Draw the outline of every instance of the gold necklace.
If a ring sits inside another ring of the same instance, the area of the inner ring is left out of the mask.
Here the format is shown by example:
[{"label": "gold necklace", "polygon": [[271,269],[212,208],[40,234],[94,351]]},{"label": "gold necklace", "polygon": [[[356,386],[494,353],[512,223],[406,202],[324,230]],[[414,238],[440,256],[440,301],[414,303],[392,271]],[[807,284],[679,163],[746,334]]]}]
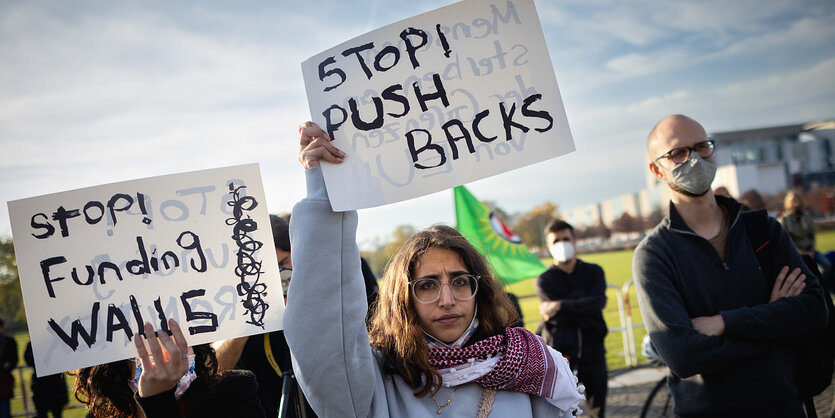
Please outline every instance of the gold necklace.
[{"label": "gold necklace", "polygon": [[454,395],[457,390],[457,387],[455,387],[452,392],[451,396],[445,404],[441,405],[438,403],[435,397],[435,394],[432,395],[432,398],[438,408],[437,410],[437,414],[442,414],[442,410],[449,405]]}]

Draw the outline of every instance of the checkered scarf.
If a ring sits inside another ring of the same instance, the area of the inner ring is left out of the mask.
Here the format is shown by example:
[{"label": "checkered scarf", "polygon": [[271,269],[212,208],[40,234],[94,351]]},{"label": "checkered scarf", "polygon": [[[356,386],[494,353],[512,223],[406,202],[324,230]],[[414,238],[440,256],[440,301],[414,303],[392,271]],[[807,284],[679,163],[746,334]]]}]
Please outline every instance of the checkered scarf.
[{"label": "checkered scarf", "polygon": [[558,367],[544,342],[538,336],[523,328],[506,328],[504,334],[495,335],[466,347],[450,348],[441,348],[430,346],[429,355],[429,363],[438,370],[451,369],[461,365],[500,356],[499,360],[490,371],[473,381],[488,389],[515,391],[550,398],[555,396]]}]

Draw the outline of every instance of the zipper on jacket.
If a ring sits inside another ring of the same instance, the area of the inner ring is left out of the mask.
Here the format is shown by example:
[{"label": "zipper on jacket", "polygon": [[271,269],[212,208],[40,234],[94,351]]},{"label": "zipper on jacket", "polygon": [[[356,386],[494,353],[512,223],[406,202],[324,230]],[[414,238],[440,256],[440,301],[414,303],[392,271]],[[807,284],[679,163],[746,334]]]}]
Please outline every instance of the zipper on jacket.
[{"label": "zipper on jacket", "polygon": [[[730,271],[730,267],[727,263],[727,259],[730,257],[729,251],[729,247],[727,243],[727,238],[730,234],[730,232],[740,219],[742,211],[738,210],[734,218],[728,227],[727,231],[725,249],[725,258],[723,261],[719,256],[719,254],[714,251],[719,259],[720,262],[724,271]],[[706,241],[710,244],[709,240],[699,235],[692,231],[680,229],[670,225],[668,228],[670,231],[682,234],[694,236]]]},{"label": "zipper on jacket", "polygon": [[[695,232],[680,229],[670,226],[669,230],[676,233],[693,236],[698,238],[705,242],[713,249],[714,249],[713,254],[715,254],[715,261],[719,261],[719,263],[722,267],[725,272],[730,271],[730,268],[726,261],[721,259],[720,255],[716,252],[709,240],[695,233]],[[727,252],[728,248],[726,242],[726,260],[727,258]]]}]

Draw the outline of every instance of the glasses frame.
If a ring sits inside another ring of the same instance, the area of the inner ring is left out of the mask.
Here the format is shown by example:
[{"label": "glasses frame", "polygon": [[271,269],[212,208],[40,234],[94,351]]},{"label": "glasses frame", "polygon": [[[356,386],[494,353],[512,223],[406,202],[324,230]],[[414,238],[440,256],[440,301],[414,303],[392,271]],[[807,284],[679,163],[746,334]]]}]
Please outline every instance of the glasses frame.
[{"label": "glasses frame", "polygon": [[[668,170],[672,168],[663,167],[665,166],[658,161],[665,158],[673,164],[673,168],[687,161],[690,157],[692,151],[698,152],[696,148],[703,144],[708,144],[710,147],[710,154],[706,156],[699,155],[703,158],[709,158],[715,155],[715,140],[711,139],[694,144],[692,147],[678,147],[671,149],[654,160],[654,163],[660,167]],[[687,151],[687,155],[685,156],[684,160],[679,163],[675,162],[672,157],[672,154],[683,150]]]},{"label": "glasses frame", "polygon": [[[420,279],[408,282],[412,295],[416,301],[422,304],[429,304],[437,302],[440,299],[442,288],[445,284],[448,288],[452,281],[460,277],[471,277],[475,279],[475,288],[473,291],[472,295],[466,298],[457,298],[450,287],[450,290],[454,299],[460,301],[466,301],[475,297],[479,289],[479,282],[482,277],[478,275],[470,274],[463,274],[454,277],[446,283],[442,283],[439,279]],[[421,300],[417,295],[415,288],[415,284],[422,280],[435,280],[439,282],[440,286],[436,297],[431,301],[426,302]]]}]

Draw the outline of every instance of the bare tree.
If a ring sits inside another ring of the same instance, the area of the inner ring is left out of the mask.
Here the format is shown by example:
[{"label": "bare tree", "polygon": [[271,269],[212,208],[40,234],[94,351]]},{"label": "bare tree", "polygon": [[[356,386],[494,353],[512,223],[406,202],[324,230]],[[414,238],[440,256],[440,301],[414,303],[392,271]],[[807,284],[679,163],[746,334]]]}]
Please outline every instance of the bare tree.
[{"label": "bare tree", "polygon": [[517,221],[513,230],[529,248],[538,250],[543,248],[547,248],[543,231],[548,222],[557,216],[557,206],[550,202],[546,202],[541,205],[534,208],[529,212],[521,215]]},{"label": "bare tree", "polygon": [[4,239],[0,238],[0,316],[13,323],[26,323],[25,313],[16,261],[13,242],[11,239]]}]

